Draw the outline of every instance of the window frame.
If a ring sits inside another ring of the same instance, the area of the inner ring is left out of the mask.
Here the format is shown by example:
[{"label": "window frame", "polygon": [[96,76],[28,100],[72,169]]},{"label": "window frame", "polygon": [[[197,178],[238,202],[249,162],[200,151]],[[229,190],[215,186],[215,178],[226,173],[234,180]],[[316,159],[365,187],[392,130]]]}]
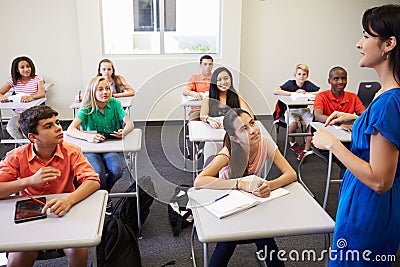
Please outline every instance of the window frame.
[{"label": "window frame", "polygon": [[[100,25],[101,45],[102,55],[113,58],[124,57],[143,57],[156,58],[160,57],[167,58],[198,58],[199,55],[208,54],[213,55],[213,57],[217,58],[222,56],[222,31],[223,27],[222,4],[222,0],[214,0],[218,2],[219,11],[218,20],[218,24],[219,28],[217,36],[218,38],[216,48],[217,52],[203,52],[169,53],[165,53],[165,33],[171,31],[165,31],[164,26],[164,12],[161,12],[161,10],[165,10],[164,0],[159,0],[159,15],[160,31],[149,31],[159,33],[160,45],[160,53],[106,53],[105,48],[105,43],[103,5],[103,0],[99,0],[100,14]],[[146,31],[133,31],[136,32],[142,32],[146,33]]]}]

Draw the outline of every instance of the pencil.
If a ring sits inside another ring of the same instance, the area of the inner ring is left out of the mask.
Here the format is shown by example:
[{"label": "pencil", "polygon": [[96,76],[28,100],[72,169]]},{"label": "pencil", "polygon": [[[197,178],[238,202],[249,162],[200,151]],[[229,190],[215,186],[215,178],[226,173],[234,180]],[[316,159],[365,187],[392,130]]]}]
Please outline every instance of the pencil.
[{"label": "pencil", "polygon": [[29,197],[31,199],[35,202],[44,206],[47,204],[37,199],[30,195],[27,195],[27,197]]}]

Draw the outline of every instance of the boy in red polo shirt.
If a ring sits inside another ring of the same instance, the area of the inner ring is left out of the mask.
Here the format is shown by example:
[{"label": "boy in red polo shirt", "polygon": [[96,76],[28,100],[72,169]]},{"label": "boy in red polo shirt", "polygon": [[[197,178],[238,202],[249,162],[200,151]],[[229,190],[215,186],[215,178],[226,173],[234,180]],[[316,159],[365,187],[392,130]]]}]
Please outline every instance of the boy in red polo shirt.
[{"label": "boy in red polo shirt", "polygon": [[[331,89],[322,92],[317,95],[314,102],[314,112],[315,120],[324,123],[326,122],[327,117],[335,111],[350,113],[355,113],[359,115],[366,110],[361,101],[355,93],[344,91],[347,84],[347,73],[345,69],[339,66],[335,66],[329,72],[328,82],[331,86]],[[340,168],[340,178],[343,178],[346,168],[334,155],[333,160]],[[352,124],[343,124],[340,126],[349,131],[352,129]],[[321,151],[322,154],[328,155],[327,151]],[[343,143],[349,148],[350,143]]]},{"label": "boy in red polo shirt", "polygon": [[[315,97],[314,106],[314,112],[315,120],[324,123],[329,115],[330,115],[335,111],[350,113],[355,113],[359,115],[367,109],[363,105],[361,101],[355,93],[344,91],[347,84],[347,73],[345,69],[339,66],[338,66],[331,69],[329,73],[328,83],[331,85],[331,89],[321,92]],[[348,128],[351,126],[345,125],[342,127]]]},{"label": "boy in red polo shirt", "polygon": [[[65,193],[72,193],[62,199],[57,198],[50,201],[43,207],[43,212],[49,211],[54,214],[61,217],[67,213],[73,205],[84,199],[100,188],[98,175],[83,155],[80,148],[74,145],[63,142],[63,132],[58,117],[58,112],[47,106],[35,106],[23,112],[19,120],[21,131],[32,142],[17,148],[7,153],[6,159],[0,162],[0,198],[6,198],[15,193],[22,196],[31,195]],[[24,252],[9,252],[7,266],[32,266],[39,255],[40,251],[28,251]],[[69,266],[87,266],[88,254],[88,248],[68,248],[63,250],[68,259]],[[75,191],[74,176],[80,185]]]}]

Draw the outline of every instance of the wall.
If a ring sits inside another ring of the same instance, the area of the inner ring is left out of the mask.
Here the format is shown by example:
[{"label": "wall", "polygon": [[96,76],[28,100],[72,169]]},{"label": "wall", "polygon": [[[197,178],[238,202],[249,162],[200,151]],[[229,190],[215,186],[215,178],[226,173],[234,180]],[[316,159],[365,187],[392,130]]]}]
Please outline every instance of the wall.
[{"label": "wall", "polygon": [[[335,65],[341,65],[349,71],[349,83],[347,89],[355,92],[359,81],[377,79],[374,71],[357,67],[359,54],[354,46],[361,36],[361,17],[364,10],[372,6],[396,1],[355,0],[351,1],[340,0],[332,1],[310,0],[300,2],[292,0],[223,0],[222,8],[223,12],[222,52],[220,57],[215,58],[217,63],[227,65],[234,70],[235,85],[250,103],[256,114],[270,114],[275,101],[271,93],[274,88],[293,77],[293,67],[300,62],[308,64],[311,70],[310,79],[324,88],[328,88],[327,79],[328,70]],[[58,109],[62,119],[72,119],[72,111],[68,108],[78,90],[86,87],[91,77],[96,76],[97,62],[103,58],[100,25],[100,0],[87,0],[83,1],[71,0],[60,1],[42,0],[3,0],[0,9],[0,28],[3,38],[0,56],[0,83],[4,84],[10,75],[10,65],[13,58],[20,55],[26,55],[32,58],[36,65],[38,74],[42,75],[47,81],[55,84],[48,94],[48,104]],[[120,56],[110,58],[115,62],[117,73],[122,74],[138,92],[135,98],[132,116],[134,120],[148,120],[181,119],[183,115],[182,109],[179,105],[182,87],[191,73],[198,72],[198,56],[177,56],[171,57],[149,56]]]},{"label": "wall", "polygon": [[[259,1],[243,1],[242,16],[241,61],[241,70],[243,74],[247,74],[258,86],[270,105],[253,104],[256,114],[270,114],[275,105],[276,99],[272,96],[272,92],[276,87],[293,78],[295,64],[304,63],[310,66],[310,79],[324,89],[330,88],[327,82],[328,74],[330,68],[337,65],[343,66],[348,72],[348,84],[346,90],[357,92],[359,81],[369,81],[379,79],[372,69],[363,69],[358,66],[359,54],[355,44],[362,36],[361,18],[364,11],[368,8],[386,3],[398,3],[397,0],[388,1],[358,0],[349,1],[343,0],[330,1],[310,0],[300,2],[292,0],[273,0]],[[260,93],[254,90],[240,90],[250,103],[259,103]],[[249,86],[243,81],[240,86],[243,89]]]},{"label": "wall", "polygon": [[[92,77],[96,75],[98,62],[103,58],[102,49],[100,21],[100,0],[87,0],[83,1],[71,0],[62,1],[40,0],[35,1],[25,0],[3,0],[0,9],[0,28],[4,39],[1,45],[0,62],[0,83],[4,84],[10,75],[11,61],[17,56],[26,55],[32,58],[37,68],[37,73],[43,76],[47,82],[53,82],[54,86],[49,93],[47,103],[59,110],[61,119],[72,119],[72,112],[68,107],[80,88],[84,90]],[[181,119],[183,114],[182,109],[179,105],[182,86],[191,74],[199,71],[199,55],[166,57],[156,56],[140,56],[134,57],[128,56],[110,57],[115,63],[118,73],[124,76],[128,81],[138,92],[134,102],[132,116],[134,120],[150,120]],[[222,18],[225,26],[222,35],[222,48],[223,52],[220,57],[215,57],[216,61],[236,69],[240,69],[240,37],[242,0],[223,0],[224,14]]]},{"label": "wall", "polygon": [[[138,91],[136,97],[135,95],[131,117],[135,120],[149,120],[182,119],[183,113],[180,103],[181,96],[184,84],[192,73],[199,72],[199,55],[189,56],[191,55],[163,56],[148,56],[139,55],[137,56],[107,56],[112,59],[117,68],[116,72],[124,76],[133,87]],[[93,75],[98,62],[102,57],[101,37],[100,26],[101,21],[99,0],[86,0],[77,2],[80,48],[81,55],[82,75],[84,81],[88,81]],[[222,18],[224,27],[222,35],[222,53],[220,57],[215,57],[215,61],[220,64],[224,64],[236,69],[240,69],[240,59],[238,51],[240,51],[240,36],[242,5],[242,0],[224,0],[222,4],[223,14]]]},{"label": "wall", "polygon": [[74,98],[77,91],[82,85],[81,65],[76,7],[76,1],[72,0],[64,1],[40,0],[35,1],[25,0],[4,0],[1,1],[0,16],[0,31],[3,37],[0,47],[1,51],[0,56],[0,84],[3,85],[10,76],[11,63],[14,58],[18,56],[25,55],[29,57],[34,61],[37,73],[45,78],[46,82],[52,82],[55,84],[48,93],[48,99],[47,103],[60,111],[61,118],[72,118],[72,112],[68,107],[70,103]]}]

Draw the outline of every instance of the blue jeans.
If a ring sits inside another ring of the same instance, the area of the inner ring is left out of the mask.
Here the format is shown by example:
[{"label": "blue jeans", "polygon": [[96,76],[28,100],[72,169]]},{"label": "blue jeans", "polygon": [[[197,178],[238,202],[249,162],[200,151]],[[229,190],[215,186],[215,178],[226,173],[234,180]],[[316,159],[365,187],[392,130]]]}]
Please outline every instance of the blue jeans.
[{"label": "blue jeans", "polygon": [[268,267],[280,267],[284,266],[284,263],[278,259],[277,254],[278,250],[279,250],[273,238],[262,238],[264,239],[246,240],[241,241],[221,242],[217,243],[214,251],[212,255],[208,267],[218,267],[227,266],[230,259],[233,254],[237,244],[244,244],[255,243],[258,251],[262,250],[262,257],[267,249],[268,255],[273,249],[276,253],[272,253],[272,260],[270,257],[266,257],[265,261]]},{"label": "blue jeans", "polygon": [[110,153],[83,153],[93,167],[95,171],[99,174],[100,182],[100,188],[105,190],[110,191],[115,183],[121,178],[123,174],[123,170],[126,166],[124,157],[123,157],[122,153],[108,152]]}]

